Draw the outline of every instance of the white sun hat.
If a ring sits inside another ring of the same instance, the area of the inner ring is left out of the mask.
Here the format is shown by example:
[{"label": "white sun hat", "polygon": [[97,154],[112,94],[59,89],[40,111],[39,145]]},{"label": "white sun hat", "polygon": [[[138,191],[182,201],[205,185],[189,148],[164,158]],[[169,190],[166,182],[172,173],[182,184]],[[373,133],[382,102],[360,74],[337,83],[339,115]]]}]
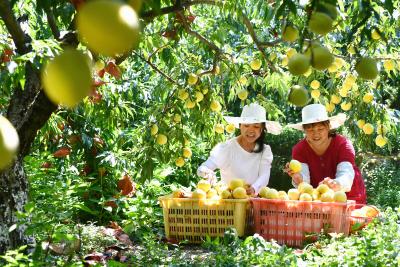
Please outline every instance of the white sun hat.
[{"label": "white sun hat", "polygon": [[278,122],[266,120],[266,110],[260,105],[256,103],[251,103],[251,104],[244,106],[240,117],[224,116],[225,119],[228,123],[232,123],[236,128],[239,128],[239,124],[265,123],[265,126],[268,132],[276,135],[281,133],[282,127]]},{"label": "white sun hat", "polygon": [[303,126],[304,124],[308,124],[326,121],[330,120],[329,121],[332,129],[333,129],[337,128],[344,124],[345,120],[346,120],[346,116],[344,113],[340,113],[337,115],[329,117],[328,116],[325,106],[321,104],[311,104],[304,107],[303,106],[302,113],[302,121],[299,123],[286,125],[289,127],[299,130],[304,131]]}]

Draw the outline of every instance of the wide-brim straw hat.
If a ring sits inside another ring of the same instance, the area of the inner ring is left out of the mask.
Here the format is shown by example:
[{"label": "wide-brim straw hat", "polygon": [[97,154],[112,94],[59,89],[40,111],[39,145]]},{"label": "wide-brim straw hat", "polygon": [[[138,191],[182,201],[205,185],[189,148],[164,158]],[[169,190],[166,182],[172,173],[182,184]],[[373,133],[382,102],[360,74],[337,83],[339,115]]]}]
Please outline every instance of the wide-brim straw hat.
[{"label": "wide-brim straw hat", "polygon": [[282,130],[282,126],[278,122],[266,120],[266,110],[260,105],[256,103],[253,103],[248,105],[244,106],[240,117],[224,116],[225,120],[229,123],[231,123],[237,128],[241,127],[238,125],[242,124],[265,123],[266,130],[270,133],[275,135],[280,134]]},{"label": "wide-brim straw hat", "polygon": [[298,123],[294,124],[290,124],[286,126],[289,127],[299,130],[304,131],[303,126],[303,125],[308,124],[316,123],[325,121],[329,121],[330,123],[331,129],[335,129],[343,125],[346,120],[346,116],[344,113],[340,113],[337,115],[329,117],[328,116],[325,106],[321,104],[311,104],[304,107],[303,106],[302,113],[302,121]]}]

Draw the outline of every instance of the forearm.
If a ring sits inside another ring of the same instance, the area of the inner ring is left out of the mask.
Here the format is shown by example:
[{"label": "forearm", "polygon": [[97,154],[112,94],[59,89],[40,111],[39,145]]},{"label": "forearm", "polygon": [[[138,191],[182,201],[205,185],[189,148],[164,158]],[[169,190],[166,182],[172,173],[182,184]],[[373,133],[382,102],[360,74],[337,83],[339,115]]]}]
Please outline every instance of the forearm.
[{"label": "forearm", "polygon": [[268,185],[270,176],[270,168],[268,168],[265,172],[260,175],[255,182],[251,185],[254,189],[255,190],[255,194],[259,194],[258,193],[261,189],[263,187]]},{"label": "forearm", "polygon": [[260,161],[258,177],[254,183],[253,181],[252,187],[254,188],[256,195],[261,189],[261,188],[268,185],[270,177],[271,167],[273,159],[273,155],[270,147],[265,145],[265,149],[262,155],[262,160]]},{"label": "forearm", "polygon": [[197,170],[197,175],[201,177],[209,179],[211,178],[215,178],[215,174],[214,171],[217,167],[217,165],[210,159],[208,159],[208,160],[201,164]]},{"label": "forearm", "polygon": [[350,191],[352,186],[355,174],[353,167],[350,162],[340,162],[337,167],[335,179],[340,185],[342,190],[346,192]]}]

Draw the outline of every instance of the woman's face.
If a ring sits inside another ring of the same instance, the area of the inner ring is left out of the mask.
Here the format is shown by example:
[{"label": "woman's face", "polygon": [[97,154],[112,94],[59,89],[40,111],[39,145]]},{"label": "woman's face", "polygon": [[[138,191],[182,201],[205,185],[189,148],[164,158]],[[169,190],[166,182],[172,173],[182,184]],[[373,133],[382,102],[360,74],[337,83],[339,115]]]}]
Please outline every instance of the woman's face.
[{"label": "woman's face", "polygon": [[256,123],[252,124],[240,124],[240,130],[242,138],[249,143],[253,143],[259,138],[261,134],[263,129],[261,128],[263,127],[262,123]]},{"label": "woman's face", "polygon": [[328,140],[329,136],[329,131],[330,129],[329,124],[319,123],[313,123],[315,124],[305,126],[304,129],[306,136],[307,141],[314,146],[318,147],[319,146],[323,144]]}]

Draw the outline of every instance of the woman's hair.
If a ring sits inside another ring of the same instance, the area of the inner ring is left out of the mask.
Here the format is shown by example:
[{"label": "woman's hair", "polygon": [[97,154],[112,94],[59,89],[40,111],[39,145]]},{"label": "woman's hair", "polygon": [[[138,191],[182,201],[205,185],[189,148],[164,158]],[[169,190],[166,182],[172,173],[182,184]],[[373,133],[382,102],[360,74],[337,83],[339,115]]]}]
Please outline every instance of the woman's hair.
[{"label": "woman's hair", "polygon": [[266,131],[265,126],[265,122],[261,123],[261,133],[259,137],[255,142],[256,143],[255,147],[253,151],[255,153],[259,153],[263,151],[265,142],[265,133]]},{"label": "woman's hair", "polygon": [[306,130],[310,128],[312,128],[320,124],[329,128],[329,131],[328,136],[331,137],[335,136],[336,134],[336,129],[331,129],[330,121],[328,120],[320,122],[305,124],[302,125],[304,130]]}]

